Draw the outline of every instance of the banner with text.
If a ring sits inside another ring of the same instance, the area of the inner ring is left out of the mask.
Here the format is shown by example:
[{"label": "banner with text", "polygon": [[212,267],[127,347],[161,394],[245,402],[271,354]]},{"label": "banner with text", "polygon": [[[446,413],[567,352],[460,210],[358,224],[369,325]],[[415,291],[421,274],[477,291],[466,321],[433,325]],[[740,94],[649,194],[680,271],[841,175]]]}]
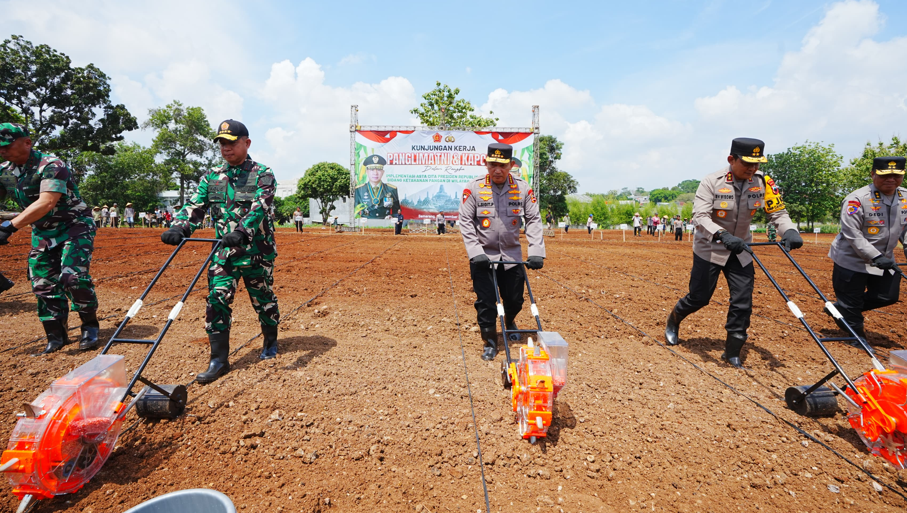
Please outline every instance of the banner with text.
[{"label": "banner with text", "polygon": [[357,216],[372,219],[384,219],[402,212],[405,219],[435,219],[440,212],[446,220],[456,220],[464,185],[475,178],[486,174],[485,159],[488,144],[496,142],[513,145],[514,166],[510,172],[531,184],[534,176],[533,134],[519,132],[415,131],[357,131],[355,135],[354,202]]}]

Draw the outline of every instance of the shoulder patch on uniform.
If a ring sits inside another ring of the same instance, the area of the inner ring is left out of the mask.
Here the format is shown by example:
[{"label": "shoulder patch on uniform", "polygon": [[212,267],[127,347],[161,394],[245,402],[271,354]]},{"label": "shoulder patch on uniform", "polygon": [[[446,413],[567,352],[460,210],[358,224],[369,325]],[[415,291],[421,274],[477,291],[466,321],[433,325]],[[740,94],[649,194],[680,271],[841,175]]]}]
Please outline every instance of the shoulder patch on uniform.
[{"label": "shoulder patch on uniform", "polygon": [[265,174],[258,179],[259,186],[269,186],[274,184],[274,176],[271,174]]},{"label": "shoulder patch on uniform", "polygon": [[462,201],[464,204],[471,195],[472,194],[471,189],[467,188],[468,189],[464,189],[462,197]]},{"label": "shoulder patch on uniform", "polygon": [[846,211],[847,215],[853,215],[857,213],[861,207],[861,203],[856,200],[849,200],[847,204]]},{"label": "shoulder patch on uniform", "polygon": [[533,189],[529,189],[527,193],[527,197],[532,203],[536,203],[537,202]]}]

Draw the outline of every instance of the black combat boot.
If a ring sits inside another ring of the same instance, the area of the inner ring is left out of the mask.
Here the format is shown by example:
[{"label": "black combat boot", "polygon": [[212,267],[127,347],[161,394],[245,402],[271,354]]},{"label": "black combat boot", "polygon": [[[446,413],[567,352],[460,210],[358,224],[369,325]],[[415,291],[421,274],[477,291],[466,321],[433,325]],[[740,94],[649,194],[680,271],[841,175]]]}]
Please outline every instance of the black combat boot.
[{"label": "black combat boot", "polygon": [[88,350],[95,349],[98,345],[99,323],[95,312],[87,313],[80,312],[79,315],[82,323],[81,328],[81,336],[79,344],[79,350]]},{"label": "black combat boot", "polygon": [[494,360],[498,352],[497,341],[497,331],[495,326],[490,328],[481,328],[481,335],[484,342],[484,350],[481,359],[488,361]]},{"label": "black combat boot", "polygon": [[[515,322],[515,316],[509,316],[505,315],[505,323],[507,330],[519,330]],[[510,341],[516,342],[520,340],[521,337],[519,333],[513,333],[508,336]]]},{"label": "black combat boot", "polygon": [[209,334],[209,340],[211,356],[208,369],[205,372],[197,374],[196,381],[203,384],[214,382],[230,370],[229,361],[229,331],[225,331],[219,333]]},{"label": "black combat boot", "polygon": [[49,321],[42,321],[47,337],[47,346],[41,354],[49,354],[58,351],[69,342],[66,323],[58,319],[56,319]]},{"label": "black combat boot", "polygon": [[675,307],[669,315],[666,323],[665,336],[667,344],[673,346],[680,344],[679,335],[679,325],[685,317],[678,314]]},{"label": "black combat boot", "polygon": [[4,292],[10,289],[14,286],[14,282],[5,277],[4,275],[0,274],[0,293]]},{"label": "black combat boot", "polygon": [[726,342],[725,351],[722,355],[721,358],[729,363],[733,366],[739,369],[743,369],[740,353],[747,339],[746,333],[734,332],[728,332]]},{"label": "black combat boot", "polygon": [[261,325],[261,327],[263,338],[263,348],[258,358],[262,360],[272,359],[276,357],[278,349],[278,344],[277,340],[278,336],[278,326]]}]

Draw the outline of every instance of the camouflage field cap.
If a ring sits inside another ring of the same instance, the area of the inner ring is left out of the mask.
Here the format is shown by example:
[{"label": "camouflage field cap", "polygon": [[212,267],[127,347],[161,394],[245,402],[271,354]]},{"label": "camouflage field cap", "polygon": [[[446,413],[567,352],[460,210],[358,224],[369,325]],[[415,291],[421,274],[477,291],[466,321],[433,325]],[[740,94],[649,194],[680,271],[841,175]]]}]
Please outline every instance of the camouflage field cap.
[{"label": "camouflage field cap", "polygon": [[0,126],[0,147],[9,145],[17,139],[23,137],[29,137],[30,135],[28,131],[24,125],[16,123],[2,123]]}]

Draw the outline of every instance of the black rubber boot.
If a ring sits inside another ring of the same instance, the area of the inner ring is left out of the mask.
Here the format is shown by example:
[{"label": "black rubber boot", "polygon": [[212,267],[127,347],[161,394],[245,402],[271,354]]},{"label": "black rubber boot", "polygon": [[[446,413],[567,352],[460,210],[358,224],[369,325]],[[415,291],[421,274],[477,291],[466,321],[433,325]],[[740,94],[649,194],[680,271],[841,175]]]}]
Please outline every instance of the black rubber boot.
[{"label": "black rubber boot", "polygon": [[0,273],[0,294],[10,289],[14,286],[14,282],[13,282]]},{"label": "black rubber boot", "polygon": [[264,339],[263,342],[263,348],[258,358],[262,360],[272,359],[276,357],[278,349],[278,344],[277,340],[278,336],[278,326],[261,325],[262,334]]},{"label": "black rubber boot", "polygon": [[668,345],[673,346],[680,344],[679,333],[679,328],[680,324],[684,318],[677,313],[675,307],[669,315],[666,323],[665,334],[666,341]]},{"label": "black rubber boot", "polygon": [[88,350],[95,349],[98,345],[99,323],[96,313],[84,313],[80,312],[79,315],[82,323],[81,328],[81,335],[79,345],[79,350]]},{"label": "black rubber boot", "polygon": [[[505,324],[508,330],[517,330],[518,328],[515,322],[515,316],[505,316]],[[509,340],[515,342],[519,341],[521,337],[519,333],[509,334]]]},{"label": "black rubber boot", "polygon": [[229,361],[229,331],[225,331],[219,333],[209,334],[209,340],[211,355],[208,369],[204,372],[198,374],[196,378],[197,382],[204,384],[210,383],[215,381],[220,377],[226,374],[230,370]]},{"label": "black rubber boot", "polygon": [[47,338],[47,346],[41,354],[49,354],[58,351],[69,342],[66,324],[63,321],[56,319],[49,321],[42,321]]},{"label": "black rubber boot", "polygon": [[484,349],[481,358],[486,361],[494,360],[498,352],[497,341],[497,331],[495,327],[491,327],[493,328],[481,329],[481,335],[484,342]]},{"label": "black rubber boot", "polygon": [[745,333],[733,332],[728,332],[726,342],[725,351],[722,355],[721,358],[729,363],[733,366],[739,369],[743,369],[740,353],[747,339],[747,335]]}]

